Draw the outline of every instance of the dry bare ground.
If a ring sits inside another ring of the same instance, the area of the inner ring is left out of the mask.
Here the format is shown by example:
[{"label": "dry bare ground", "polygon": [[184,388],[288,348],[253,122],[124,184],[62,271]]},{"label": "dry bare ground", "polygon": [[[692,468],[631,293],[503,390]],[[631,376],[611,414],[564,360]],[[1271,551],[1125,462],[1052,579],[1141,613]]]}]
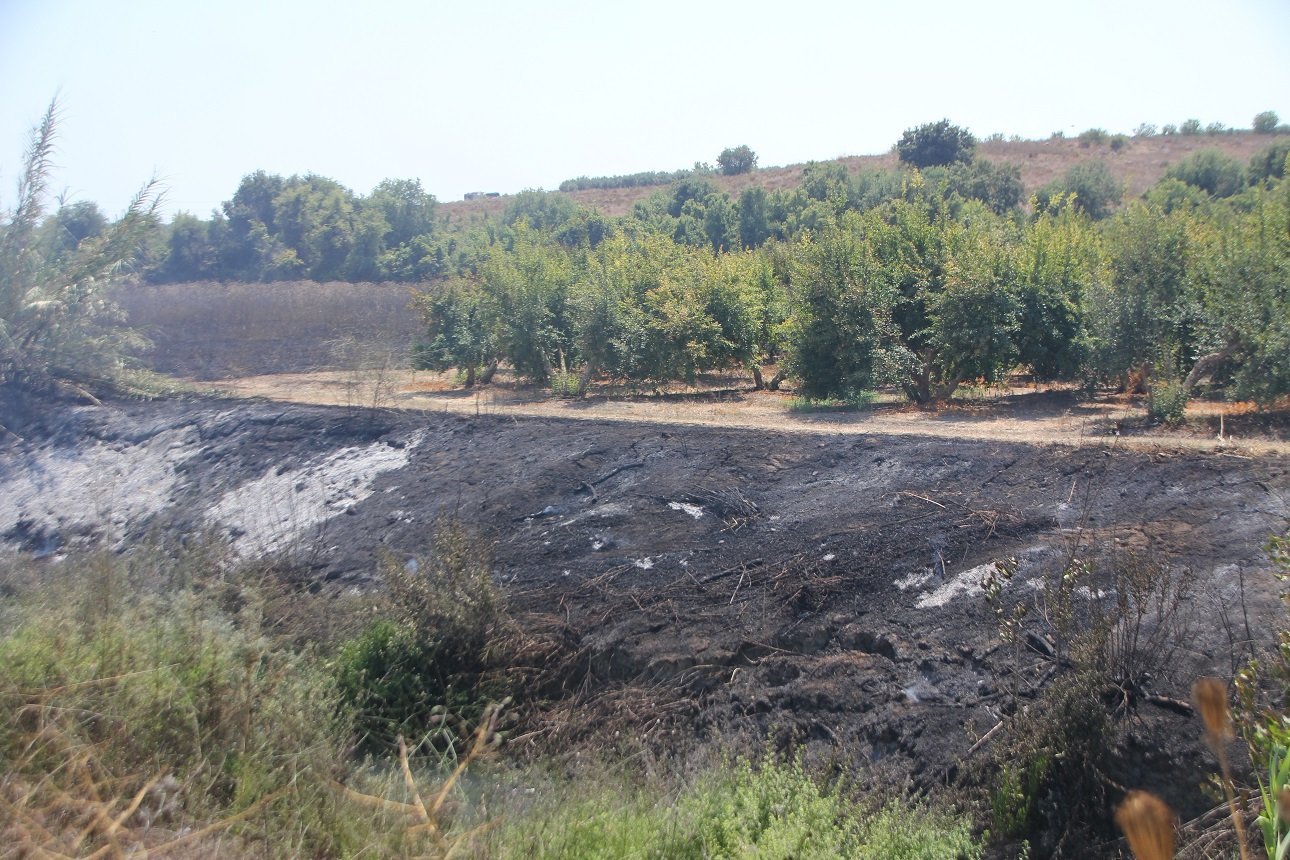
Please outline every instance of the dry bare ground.
[{"label": "dry bare ground", "polygon": [[751,380],[732,378],[713,380],[710,385],[664,393],[634,394],[606,387],[606,393],[581,399],[556,398],[538,389],[504,382],[468,390],[454,385],[452,375],[400,370],[381,372],[348,370],[264,375],[201,384],[212,392],[298,403],[379,406],[421,411],[491,416],[557,417],[584,420],[768,429],[791,432],[899,435],[1076,446],[1104,444],[1147,449],[1175,448],[1249,454],[1290,453],[1285,433],[1263,427],[1247,405],[1196,401],[1188,408],[1193,422],[1180,428],[1157,427],[1141,430],[1147,412],[1140,401],[1124,397],[1082,398],[1068,390],[996,389],[932,410],[913,408],[890,398],[860,409],[799,408],[791,394],[751,390]]}]

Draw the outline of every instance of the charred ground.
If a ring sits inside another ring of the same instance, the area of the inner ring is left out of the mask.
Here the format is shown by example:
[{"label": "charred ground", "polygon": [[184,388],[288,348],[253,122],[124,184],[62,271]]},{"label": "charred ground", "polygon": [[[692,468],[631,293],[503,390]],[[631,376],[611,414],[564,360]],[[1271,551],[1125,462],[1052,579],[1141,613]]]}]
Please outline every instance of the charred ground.
[{"label": "charred ground", "polygon": [[555,644],[547,668],[516,670],[541,680],[542,701],[530,703],[521,748],[565,750],[630,737],[660,750],[733,743],[794,745],[870,778],[932,785],[967,777],[990,752],[975,740],[1041,691],[1052,666],[1042,621],[1031,616],[1031,642],[1005,643],[980,586],[994,561],[1018,559],[1005,601],[1035,603],[1040,583],[1074,557],[1149,556],[1187,582],[1194,624],[1172,665],[1158,667],[1125,712],[1123,771],[1108,776],[1125,785],[1153,784],[1187,816],[1204,810],[1198,720],[1171,706],[1198,673],[1230,674],[1247,638],[1265,636],[1276,593],[1261,547],[1268,535],[1285,528],[1289,463],[1280,455],[1124,450],[1112,444],[1049,446],[882,435],[840,435],[536,418],[427,414],[201,399],[68,408],[57,423],[33,413],[22,438],[8,437],[0,463],[0,533],[8,543],[54,558],[74,543],[102,539],[123,548],[151,534],[221,534],[243,555],[269,551],[290,558],[312,592],[335,593],[377,585],[377,556],[411,560],[430,551],[436,522],[446,515],[488,536],[511,612],[528,632]]}]

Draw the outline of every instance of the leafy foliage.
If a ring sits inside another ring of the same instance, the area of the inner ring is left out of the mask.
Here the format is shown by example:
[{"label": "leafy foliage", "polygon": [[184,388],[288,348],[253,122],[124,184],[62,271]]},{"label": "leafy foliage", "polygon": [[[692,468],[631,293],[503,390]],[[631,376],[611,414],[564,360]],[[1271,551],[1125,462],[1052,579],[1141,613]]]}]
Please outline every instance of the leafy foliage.
[{"label": "leafy foliage", "polygon": [[731,176],[750,172],[756,168],[758,159],[756,153],[746,145],[724,149],[716,159],[723,175]]},{"label": "leafy foliage", "polygon": [[1239,163],[1216,150],[1208,149],[1194,153],[1168,169],[1165,176],[1199,188],[1212,196],[1221,198],[1232,196],[1244,188],[1246,184],[1246,173]]},{"label": "leafy foliage", "polygon": [[1253,118],[1252,125],[1252,129],[1257,133],[1268,134],[1276,131],[1279,123],[1279,117],[1275,111],[1265,111],[1259,113]]},{"label": "leafy foliage", "polygon": [[1099,160],[1077,164],[1069,169],[1062,179],[1046,185],[1036,193],[1036,209],[1040,211],[1066,205],[1073,206],[1096,220],[1107,217],[1123,198],[1124,185],[1117,179],[1104,162]]},{"label": "leafy foliage", "polygon": [[147,185],[131,200],[122,218],[106,226],[95,208],[75,207],[62,210],[53,222],[52,241],[43,241],[41,224],[52,167],[58,117],[57,104],[52,102],[39,125],[33,130],[18,185],[15,209],[0,216],[0,382],[39,387],[56,378],[109,377],[119,368],[129,347],[141,345],[143,341],[115,324],[116,310],[108,291],[133,258],[141,240],[153,225],[158,196],[154,182]]},{"label": "leafy foliage", "polygon": [[434,553],[412,565],[388,557],[381,568],[389,590],[390,610],[340,649],[334,671],[340,702],[352,713],[362,744],[369,749],[389,749],[399,735],[419,738],[456,729],[459,718],[471,725],[481,717],[484,699],[502,697],[486,674],[503,663],[515,637],[499,591],[492,578],[492,556],[480,537],[459,524],[441,519],[436,525]]},{"label": "leafy foliage", "polygon": [[976,139],[968,130],[951,124],[947,118],[937,122],[929,123],[905,130],[896,148],[901,162],[920,168],[971,161],[975,153]]}]

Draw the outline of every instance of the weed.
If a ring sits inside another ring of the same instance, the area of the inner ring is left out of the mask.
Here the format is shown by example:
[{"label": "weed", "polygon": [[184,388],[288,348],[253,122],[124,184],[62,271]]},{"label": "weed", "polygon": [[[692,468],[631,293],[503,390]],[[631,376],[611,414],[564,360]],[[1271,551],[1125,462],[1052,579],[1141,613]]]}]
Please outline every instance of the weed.
[{"label": "weed", "polygon": [[314,853],[335,842],[325,825],[325,787],[319,779],[340,761],[345,729],[325,674],[309,652],[276,649],[247,618],[230,614],[195,590],[159,591],[156,582],[118,558],[102,553],[63,562],[37,589],[23,594],[24,611],[0,640],[0,710],[6,715],[0,735],[0,795],[9,806],[18,844],[34,852],[124,851],[126,847],[170,845],[182,826],[204,836],[234,825],[240,840],[254,839],[290,818],[291,827],[275,840],[274,854]]},{"label": "weed", "polygon": [[1186,386],[1179,381],[1160,380],[1152,383],[1148,394],[1147,411],[1151,420],[1174,426],[1182,424],[1185,418],[1185,412],[1189,396]]},{"label": "weed", "polygon": [[428,558],[405,562],[391,556],[382,559],[381,570],[388,589],[387,614],[341,648],[333,669],[343,706],[355,714],[361,747],[369,751],[388,749],[400,735],[428,741],[432,735],[454,741],[452,733],[460,720],[472,725],[482,717],[483,701],[503,696],[501,686],[491,673],[502,666],[517,644],[517,632],[505,610],[502,596],[492,578],[492,555],[482,538],[455,521],[438,521],[433,552]]},{"label": "weed", "polygon": [[550,379],[550,389],[553,395],[560,397],[577,399],[584,396],[586,389],[586,381],[582,374],[563,371],[554,371]]},{"label": "weed", "polygon": [[795,413],[837,412],[862,410],[870,407],[877,397],[876,392],[865,390],[850,393],[845,398],[812,398],[804,396],[794,396],[789,401],[789,411]]}]

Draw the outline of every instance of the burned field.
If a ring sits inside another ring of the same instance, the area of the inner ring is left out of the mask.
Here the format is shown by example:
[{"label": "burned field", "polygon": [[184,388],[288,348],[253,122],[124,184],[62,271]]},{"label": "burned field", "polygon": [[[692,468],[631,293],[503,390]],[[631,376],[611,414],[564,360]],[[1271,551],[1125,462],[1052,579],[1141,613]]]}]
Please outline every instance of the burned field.
[{"label": "burned field", "polygon": [[[1107,775],[1125,784],[1155,783],[1185,814],[1201,812],[1202,755],[1196,718],[1180,703],[1197,674],[1229,674],[1249,639],[1270,636],[1277,591],[1261,546],[1289,517],[1285,457],[1031,445],[891,436],[846,436],[626,423],[417,414],[213,400],[173,401],[73,409],[59,425],[7,441],[0,467],[0,532],[8,543],[53,559],[78,542],[100,539],[124,549],[148,535],[220,535],[243,557],[268,554],[287,560],[302,594],[327,595],[379,587],[376,558],[413,560],[431,551],[436,524],[449,518],[485,535],[493,549],[494,575],[520,628],[548,643],[544,666],[516,667],[515,681],[533,692],[515,748],[545,751],[619,743],[624,736],[661,750],[771,742],[882,780],[910,778],[927,787],[969,777],[1018,703],[1037,700],[1063,657],[1054,586],[1073,559],[1091,570],[1069,600],[1086,607],[1114,607],[1123,566],[1147,569],[1173,609],[1139,612],[1143,636],[1133,675],[1120,684],[1117,719],[1125,720],[1126,772]],[[1006,635],[1016,605],[1029,611]]]}]

